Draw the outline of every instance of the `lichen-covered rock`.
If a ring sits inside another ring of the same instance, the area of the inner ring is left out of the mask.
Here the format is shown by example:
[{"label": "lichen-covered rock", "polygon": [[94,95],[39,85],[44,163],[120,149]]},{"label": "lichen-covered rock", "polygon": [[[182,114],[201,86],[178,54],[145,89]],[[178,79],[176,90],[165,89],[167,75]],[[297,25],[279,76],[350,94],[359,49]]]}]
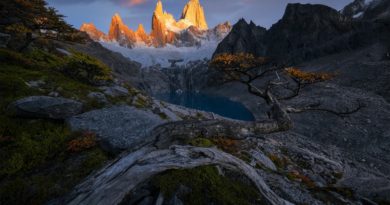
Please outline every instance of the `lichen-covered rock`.
[{"label": "lichen-covered rock", "polygon": [[82,112],[83,104],[77,101],[69,99],[58,97],[59,98],[44,96],[31,96],[16,101],[10,104],[7,109],[7,113],[11,115],[20,117],[43,118],[54,119],[58,120],[62,120],[78,114]]},{"label": "lichen-covered rock", "polygon": [[72,131],[86,131],[95,132],[102,143],[103,147],[108,151],[114,152],[126,149],[133,149],[143,145],[145,143],[153,139],[149,133],[153,128],[166,122],[159,116],[151,112],[138,109],[134,107],[126,106],[116,106],[114,107],[101,109],[99,110],[95,110],[70,118],[67,122]]}]

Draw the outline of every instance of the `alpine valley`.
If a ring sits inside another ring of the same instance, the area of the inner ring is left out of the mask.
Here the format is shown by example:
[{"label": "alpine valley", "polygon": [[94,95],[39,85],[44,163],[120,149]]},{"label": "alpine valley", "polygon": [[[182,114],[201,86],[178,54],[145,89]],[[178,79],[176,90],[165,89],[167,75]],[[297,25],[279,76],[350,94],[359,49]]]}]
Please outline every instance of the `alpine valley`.
[{"label": "alpine valley", "polygon": [[[140,62],[145,66],[149,66],[157,64],[170,65],[168,59],[177,60],[181,59],[185,62],[206,58],[210,59],[213,52],[218,44],[231,30],[231,26],[229,22],[219,24],[213,28],[209,29],[203,8],[198,0],[190,0],[183,9],[180,19],[176,20],[172,15],[164,10],[162,1],[158,0],[152,18],[152,26],[150,34],[146,33],[143,25],[139,24],[136,31],[131,30],[123,21],[117,12],[112,18],[108,35],[97,29],[93,23],[83,23],[80,30],[86,32],[93,40],[101,42],[109,49],[118,51],[136,61]],[[161,57],[161,52],[154,54],[156,49],[167,53]],[[126,49],[117,48],[117,45],[134,50],[130,51]],[[146,56],[150,56],[150,58],[138,58],[133,56]]]},{"label": "alpine valley", "polygon": [[[295,0],[293,4],[288,0],[223,0],[218,12],[205,14],[217,0],[189,0],[182,10],[179,0],[0,0],[0,205],[293,205],[390,205],[390,0]],[[151,21],[151,29],[139,24],[130,27],[123,22],[130,20],[114,13],[119,7],[120,12],[129,11],[136,19]],[[251,18],[241,18],[242,13],[234,17],[233,25],[218,22],[230,16],[231,5],[241,5]],[[103,9],[107,13],[93,23],[83,24],[79,30],[71,25],[80,25],[87,17],[100,15]],[[102,25],[113,14],[107,33],[98,29]],[[265,25],[258,25],[262,19],[273,19],[278,18]],[[173,15],[164,10],[163,4],[170,4]],[[153,14],[144,17],[143,9],[154,10]],[[76,11],[90,9],[91,13],[81,15]],[[50,5],[54,6],[70,18],[66,18]],[[271,9],[265,13],[257,12],[265,8]]]}]

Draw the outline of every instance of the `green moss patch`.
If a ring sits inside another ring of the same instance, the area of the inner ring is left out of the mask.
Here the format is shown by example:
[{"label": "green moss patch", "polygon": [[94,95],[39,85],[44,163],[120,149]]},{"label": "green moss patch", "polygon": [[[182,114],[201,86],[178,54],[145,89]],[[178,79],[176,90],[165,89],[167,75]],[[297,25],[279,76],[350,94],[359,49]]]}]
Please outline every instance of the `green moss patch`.
[{"label": "green moss patch", "polygon": [[[0,204],[43,204],[51,199],[62,196],[69,191],[90,173],[102,166],[109,156],[98,146],[75,153],[67,151],[69,142],[80,137],[83,133],[71,133],[63,122],[53,121],[42,119],[23,119],[10,117],[5,114],[6,107],[12,102],[21,98],[34,95],[47,95],[51,92],[58,92],[60,96],[78,100],[89,106],[88,108],[92,109],[100,105],[87,98],[88,93],[100,91],[88,82],[76,77],[70,76],[60,69],[69,62],[69,57],[60,57],[39,49],[34,49],[25,54],[5,49],[0,49]],[[101,80],[107,79],[99,75],[93,79]],[[107,74],[107,68],[104,68],[103,74]],[[88,62],[93,60],[88,58]]]},{"label": "green moss patch", "polygon": [[199,147],[213,147],[214,145],[214,143],[210,140],[206,138],[193,138],[195,139],[191,139],[188,143],[189,145]]},{"label": "green moss patch", "polygon": [[[0,62],[0,97],[2,98],[0,107],[3,107],[12,101],[22,97],[41,94],[46,95],[52,92],[58,92],[62,97],[72,98],[83,101],[88,102],[87,96],[89,92],[98,91],[98,88],[92,86],[87,83],[63,74],[59,69],[65,64],[66,60],[41,50],[37,49],[24,54],[5,49],[0,49],[0,59],[5,59]],[[26,84],[32,81],[39,81],[43,83],[37,87],[31,87]]]},{"label": "green moss patch", "polygon": [[172,197],[181,185],[182,186],[188,187],[190,191],[182,196],[177,196],[183,200],[184,204],[194,205],[211,204],[239,205],[259,204],[261,201],[261,197],[254,185],[245,183],[237,178],[231,178],[220,175],[216,167],[212,166],[205,166],[193,169],[183,170],[171,170],[157,176],[152,181],[152,183],[161,190],[166,197]]},{"label": "green moss patch", "polygon": [[73,187],[94,170],[100,167],[109,157],[98,147],[84,151],[85,152],[72,153],[67,150],[69,142],[79,136],[79,134],[71,133],[63,123],[44,120],[21,119],[11,118],[1,115],[0,118],[0,204],[42,204],[53,198],[58,197],[68,192]]}]

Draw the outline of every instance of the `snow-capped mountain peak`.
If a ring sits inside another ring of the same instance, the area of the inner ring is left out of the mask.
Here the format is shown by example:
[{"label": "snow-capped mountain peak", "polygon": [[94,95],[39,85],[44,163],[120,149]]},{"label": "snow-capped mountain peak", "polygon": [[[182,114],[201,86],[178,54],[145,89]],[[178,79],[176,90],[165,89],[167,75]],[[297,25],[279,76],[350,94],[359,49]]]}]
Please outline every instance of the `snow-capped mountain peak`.
[{"label": "snow-capped mountain peak", "polygon": [[[102,42],[107,47],[113,50],[115,46],[121,46],[127,48],[124,50],[120,48],[116,49],[122,53],[132,48],[132,53],[139,51],[153,53],[152,50],[156,48],[168,48],[165,52],[176,54],[171,58],[178,58],[177,53],[192,53],[193,56],[204,58],[210,58],[213,51],[221,40],[230,32],[231,28],[230,23],[219,24],[215,28],[209,29],[204,12],[199,0],[190,0],[183,9],[180,20],[176,20],[173,15],[164,10],[162,1],[158,0],[152,18],[152,26],[150,34],[146,33],[141,23],[136,31],[131,30],[123,21],[120,15],[117,12],[112,18],[110,28],[107,35],[100,31],[92,24],[83,24],[80,29],[88,34],[93,40]],[[125,55],[135,60],[144,61],[144,59],[137,59],[133,56]],[[161,60],[152,60],[151,62],[156,62],[161,64]],[[200,51],[202,55],[193,54]],[[186,52],[179,52],[180,49]],[[188,58],[183,55],[182,58]],[[150,65],[149,62],[144,64]]]}]

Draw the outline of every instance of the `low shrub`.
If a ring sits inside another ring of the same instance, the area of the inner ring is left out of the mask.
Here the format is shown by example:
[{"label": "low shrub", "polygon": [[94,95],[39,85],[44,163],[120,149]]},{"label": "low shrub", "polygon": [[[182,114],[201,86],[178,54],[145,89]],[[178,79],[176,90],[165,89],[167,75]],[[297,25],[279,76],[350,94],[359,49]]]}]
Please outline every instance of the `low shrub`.
[{"label": "low shrub", "polygon": [[16,174],[19,172],[26,172],[38,167],[43,163],[57,155],[64,145],[65,141],[70,135],[69,130],[61,124],[54,122],[50,122],[43,120],[13,119],[11,119],[5,116],[0,116],[0,135],[7,136],[13,140],[6,143],[0,143],[0,153],[1,157],[0,166],[0,176],[7,176]]},{"label": "low shrub", "polygon": [[212,140],[212,142],[220,149],[228,153],[232,154],[236,154],[239,150],[239,142],[240,141],[231,139],[224,137],[219,137]]},{"label": "low shrub", "polygon": [[315,188],[316,186],[315,182],[308,177],[302,174],[297,171],[292,171],[288,173],[287,174],[287,178],[290,180],[294,181],[298,181],[302,183],[308,187],[309,188]]},{"label": "low shrub", "polygon": [[3,62],[8,64],[9,65],[17,65],[27,67],[29,68],[34,66],[35,65],[35,61],[29,58],[28,58],[22,54],[8,49],[0,49],[0,62]]},{"label": "low shrub", "polygon": [[195,138],[189,141],[189,143],[190,145],[198,147],[210,147],[214,146],[214,143],[210,140],[206,138]]},{"label": "low shrub", "polygon": [[100,61],[88,55],[81,53],[77,52],[73,52],[73,54],[69,57],[67,57],[67,61],[65,65],[62,69],[63,72],[69,76],[83,82],[93,85],[103,85],[108,83],[112,81],[111,69]]},{"label": "low shrub", "polygon": [[72,140],[69,142],[68,143],[67,150],[70,152],[79,152],[87,150],[92,148],[96,146],[96,136],[95,134],[90,132],[85,132],[87,133],[83,133],[83,134],[80,138]]},{"label": "low shrub", "polygon": [[288,164],[289,164],[287,159],[284,157],[280,157],[278,156],[273,154],[269,154],[268,156],[270,160],[274,163],[279,170],[281,170],[285,169]]}]

